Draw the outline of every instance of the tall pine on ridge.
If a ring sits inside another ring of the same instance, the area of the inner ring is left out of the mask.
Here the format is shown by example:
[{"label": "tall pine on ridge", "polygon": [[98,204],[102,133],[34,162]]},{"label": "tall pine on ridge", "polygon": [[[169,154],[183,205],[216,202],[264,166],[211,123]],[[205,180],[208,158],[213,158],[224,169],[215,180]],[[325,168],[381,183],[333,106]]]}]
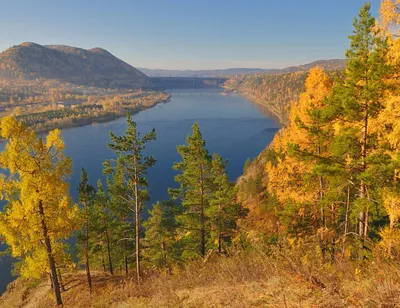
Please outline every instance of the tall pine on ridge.
[{"label": "tall pine on ridge", "polygon": [[[156,140],[156,133],[154,129],[140,138],[140,132],[138,132],[136,123],[131,119],[131,115],[127,112],[127,130],[123,136],[117,136],[111,131],[110,136],[111,141],[108,145],[110,149],[114,150],[119,157],[125,178],[125,185],[129,192],[126,195],[126,201],[131,211],[134,211],[135,235],[135,247],[136,269],[137,281],[140,282],[141,271],[140,264],[141,259],[140,257],[141,247],[140,245],[141,219],[140,215],[145,202],[149,199],[147,188],[148,184],[146,179],[147,169],[153,166],[157,162],[153,156],[144,157],[143,152],[146,147],[146,143]],[[106,172],[109,172],[114,168],[110,160],[104,163]]]}]

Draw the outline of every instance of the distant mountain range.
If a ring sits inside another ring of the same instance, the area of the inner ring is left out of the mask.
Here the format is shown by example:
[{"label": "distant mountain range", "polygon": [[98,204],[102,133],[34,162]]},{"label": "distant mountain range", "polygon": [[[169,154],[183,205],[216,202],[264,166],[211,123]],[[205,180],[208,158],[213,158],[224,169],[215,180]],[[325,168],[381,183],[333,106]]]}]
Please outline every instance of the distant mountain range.
[{"label": "distant mountain range", "polygon": [[63,45],[47,45],[43,46],[35,43],[26,42],[12,47],[0,53],[0,79],[14,80],[21,83],[25,80],[33,80],[38,79],[47,80],[54,80],[81,85],[105,88],[151,88],[151,82],[148,77],[207,77],[245,75],[290,73],[300,71],[306,71],[315,66],[320,66],[327,70],[336,70],[344,68],[345,60],[337,59],[316,61],[308,64],[281,69],[235,68],[215,70],[170,70],[135,68],[101,48],[95,48],[87,50]]},{"label": "distant mountain range", "polygon": [[52,45],[44,46],[33,43],[28,42],[14,46],[0,53],[0,79],[14,79],[19,81],[37,79],[54,79],[81,85],[93,86],[107,88],[115,88],[122,87],[131,88],[150,87],[151,84],[147,76],[130,65],[114,56],[106,50],[99,48],[95,48],[87,50],[79,48],[61,45]]},{"label": "distant mountain range", "polygon": [[239,74],[248,75],[261,73],[265,74],[269,74],[290,73],[300,71],[307,71],[312,68],[316,66],[320,66],[326,70],[339,70],[344,68],[345,64],[345,59],[332,59],[330,60],[321,60],[306,64],[297,66],[293,66],[282,69],[271,69],[249,68],[231,68],[227,69],[205,70],[171,70],[155,69],[137,68],[145,74],[150,77],[207,77],[226,76],[241,75]]}]

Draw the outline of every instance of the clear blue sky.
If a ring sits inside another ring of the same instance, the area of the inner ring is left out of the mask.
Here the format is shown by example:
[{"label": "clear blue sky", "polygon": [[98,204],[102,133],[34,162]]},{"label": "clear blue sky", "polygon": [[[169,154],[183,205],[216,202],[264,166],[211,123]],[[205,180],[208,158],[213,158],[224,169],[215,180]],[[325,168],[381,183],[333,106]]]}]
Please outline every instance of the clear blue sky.
[{"label": "clear blue sky", "polygon": [[[171,0],[64,0],[0,0],[0,50],[28,41],[44,44],[64,44],[83,48],[102,47],[132,65],[138,67],[172,69],[211,69],[237,67],[281,68],[305,63],[320,59],[343,58],[348,44],[348,36],[352,30],[352,21],[363,4],[363,0]],[[380,0],[372,0],[372,13],[376,16]]]}]

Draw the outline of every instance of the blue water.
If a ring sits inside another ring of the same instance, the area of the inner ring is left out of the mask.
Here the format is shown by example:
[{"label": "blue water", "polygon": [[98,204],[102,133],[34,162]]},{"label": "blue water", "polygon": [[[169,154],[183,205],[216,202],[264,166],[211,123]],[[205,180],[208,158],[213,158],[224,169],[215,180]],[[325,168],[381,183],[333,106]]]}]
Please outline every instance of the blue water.
[{"label": "blue water", "polygon": [[[216,152],[230,161],[227,170],[230,177],[233,181],[242,174],[244,164],[247,158],[254,158],[271,142],[274,135],[281,125],[263,108],[236,94],[223,96],[218,92],[207,92],[177,91],[172,94],[171,101],[133,115],[139,129],[143,134],[156,127],[157,140],[149,144],[146,150],[146,154],[155,156],[157,163],[148,173],[148,177],[151,199],[151,203],[168,198],[167,187],[175,187],[174,178],[175,173],[172,169],[173,162],[178,161],[180,158],[176,151],[176,145],[184,144],[194,122],[198,122],[210,154]],[[125,118],[121,118],[107,123],[96,124],[75,128],[66,129],[62,132],[66,146],[65,153],[73,159],[73,173],[70,180],[71,186],[71,195],[76,198],[81,168],[84,167],[88,173],[91,184],[96,185],[97,179],[102,177],[102,164],[104,160],[114,158],[114,153],[106,147],[109,140],[109,130],[121,136],[126,130]],[[10,259],[4,259],[0,266],[0,292],[4,291],[5,287],[12,279],[10,272]]]}]

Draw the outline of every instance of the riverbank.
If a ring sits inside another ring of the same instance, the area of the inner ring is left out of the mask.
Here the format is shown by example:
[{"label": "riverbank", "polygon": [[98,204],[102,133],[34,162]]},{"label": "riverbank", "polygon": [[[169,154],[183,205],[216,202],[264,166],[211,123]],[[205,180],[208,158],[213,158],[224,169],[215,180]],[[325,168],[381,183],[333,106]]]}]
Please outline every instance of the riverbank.
[{"label": "riverbank", "polygon": [[251,93],[247,92],[238,92],[240,95],[252,102],[260,105],[266,107],[271,114],[283,125],[287,124],[287,115],[282,113],[277,107],[269,103],[269,101],[262,99]]},{"label": "riverbank", "polygon": [[170,99],[171,95],[164,92],[149,92],[133,96],[123,95],[112,97],[104,97],[74,105],[66,106],[56,106],[52,109],[30,114],[23,114],[16,117],[26,125],[32,127],[38,133],[43,133],[57,128],[61,129],[77,127],[99,123],[109,122],[125,116],[127,111],[133,114],[153,107],[161,103],[167,103]]}]

